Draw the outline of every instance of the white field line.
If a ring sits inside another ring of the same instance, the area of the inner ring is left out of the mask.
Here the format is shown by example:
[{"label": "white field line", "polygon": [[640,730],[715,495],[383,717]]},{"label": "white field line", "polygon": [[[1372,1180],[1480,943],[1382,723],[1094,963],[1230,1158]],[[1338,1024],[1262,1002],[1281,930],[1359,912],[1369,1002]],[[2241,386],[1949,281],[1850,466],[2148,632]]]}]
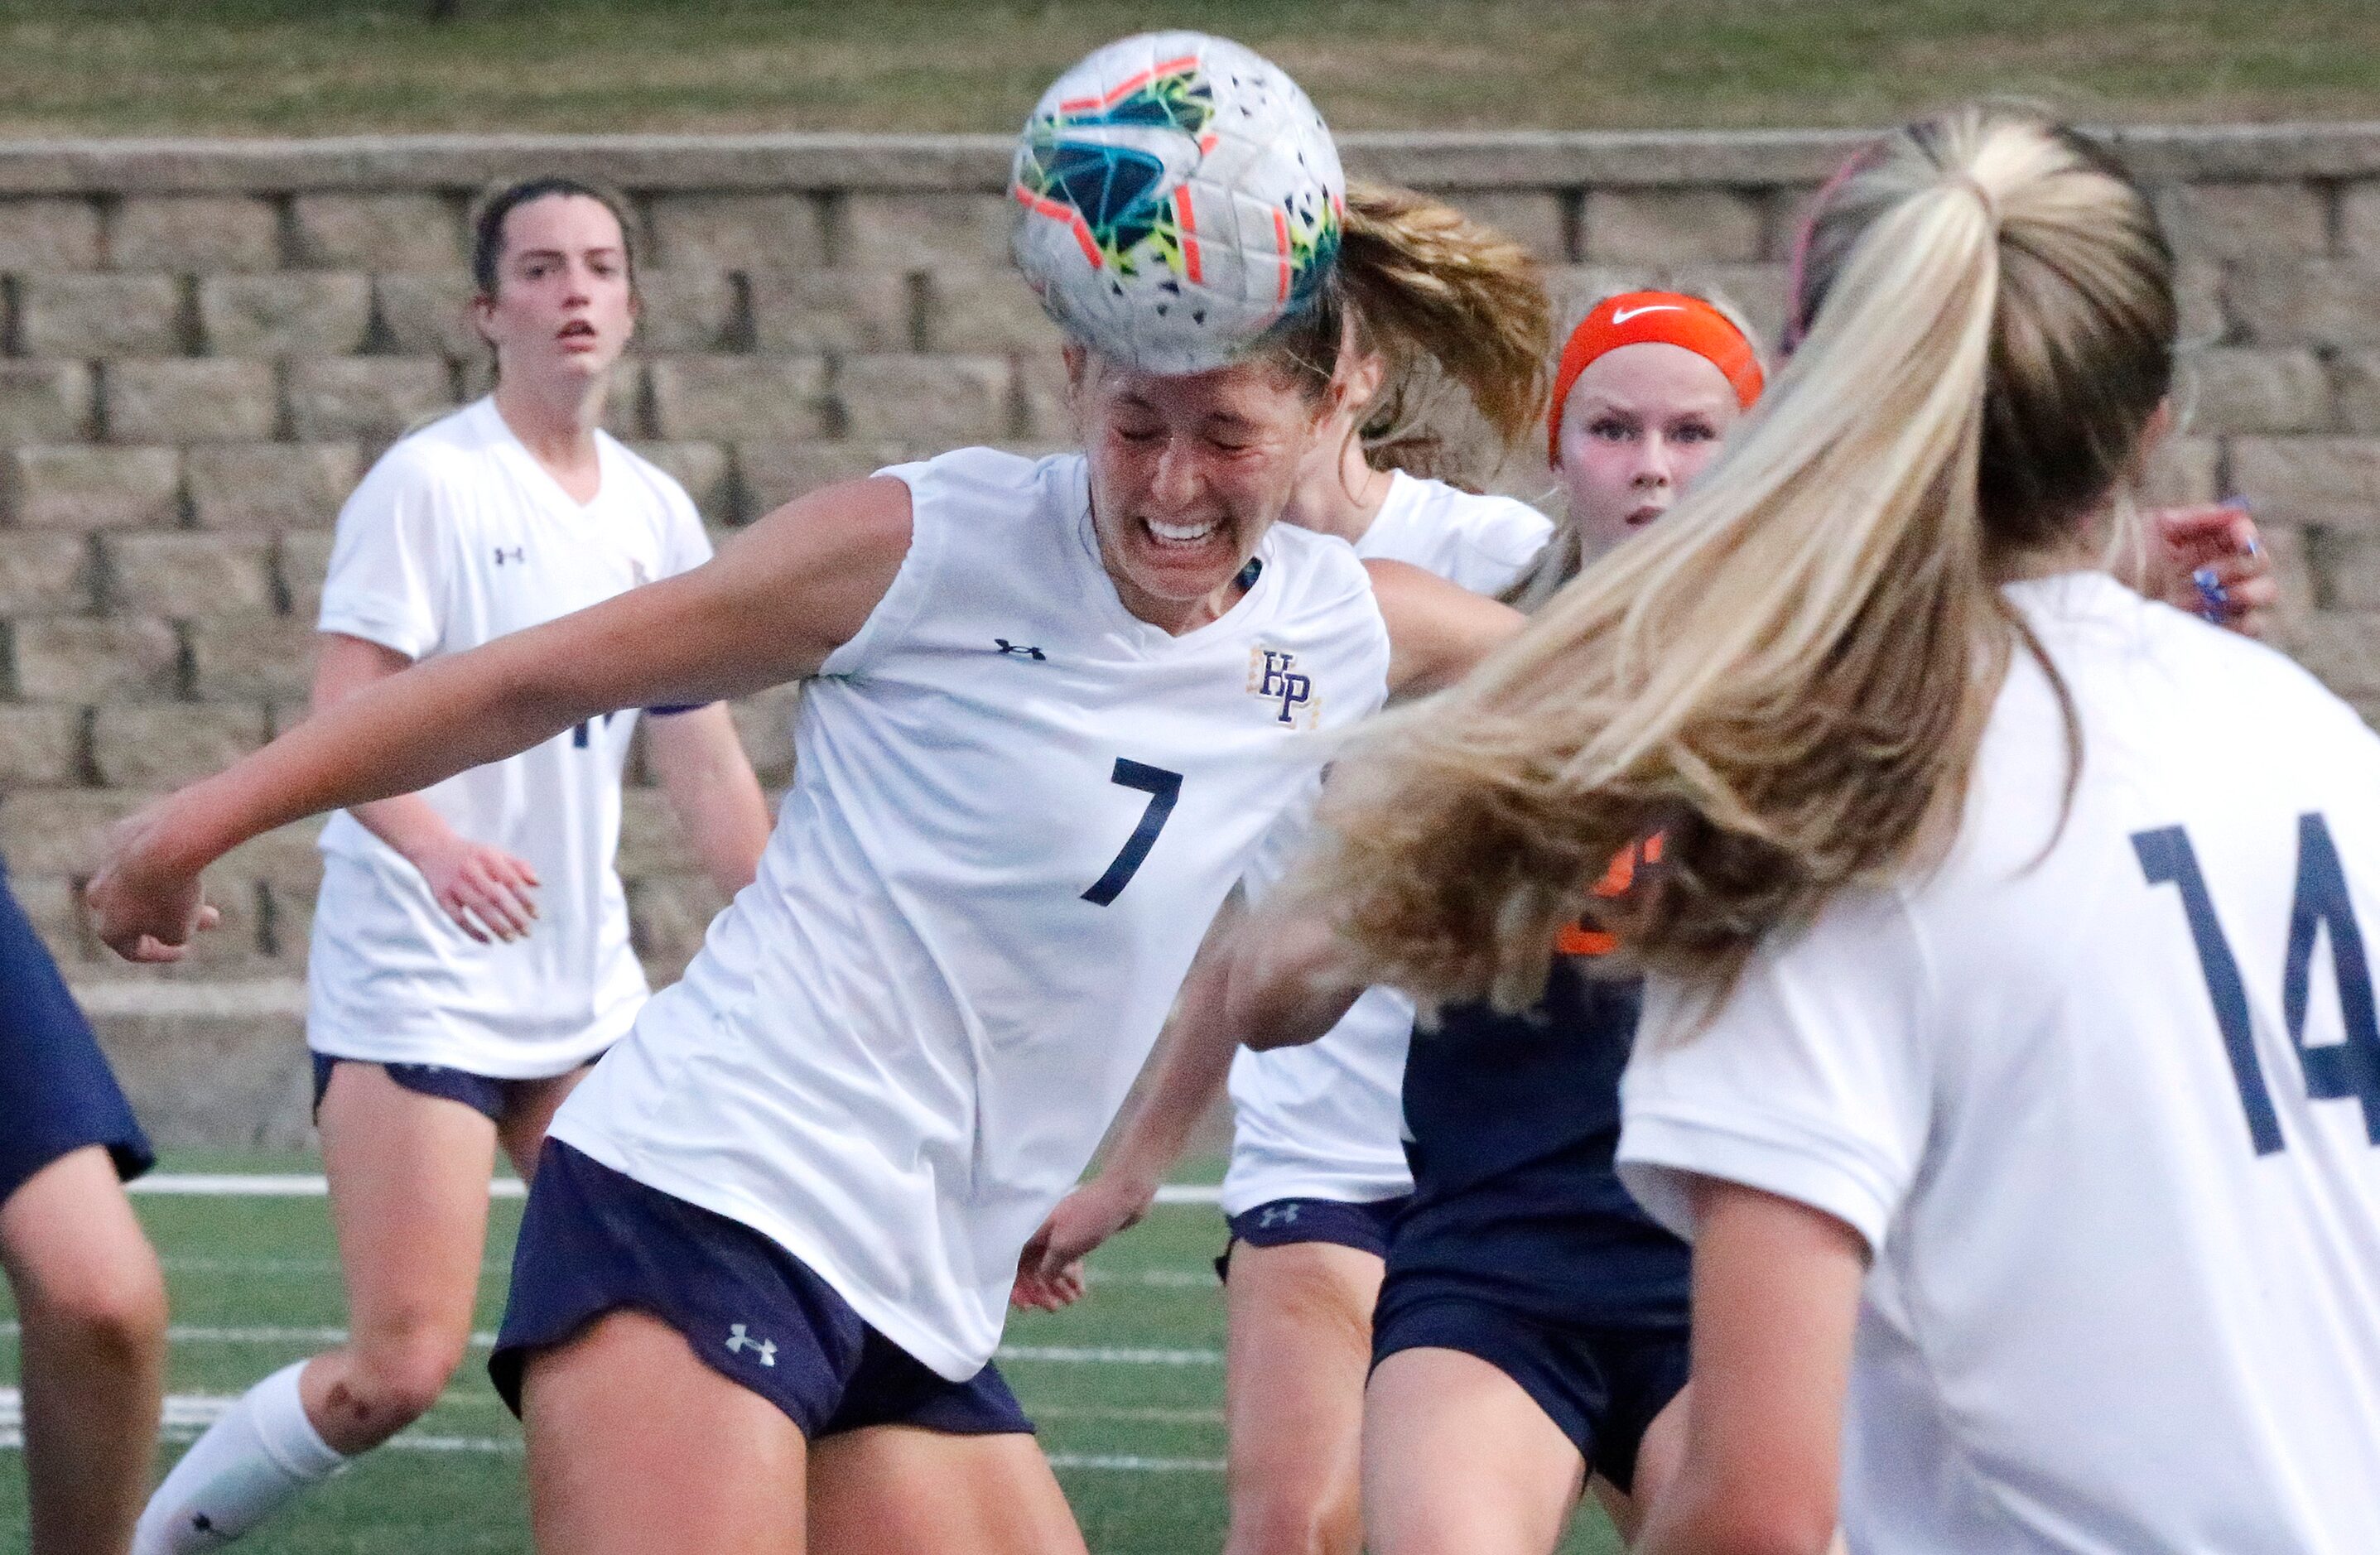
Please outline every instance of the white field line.
[{"label": "white field line", "polygon": [[[1043,1345],[1002,1346],[997,1360],[1086,1365],[1188,1367],[1222,1365],[1222,1353],[1216,1349],[1177,1349]],[[346,1342],[348,1331],[339,1327],[270,1326],[240,1327],[174,1325],[167,1330],[168,1343],[332,1346]],[[492,1349],[496,1335],[482,1330],[470,1335],[469,1343],[475,1349]],[[21,1326],[16,1320],[0,1320],[0,1340],[18,1339]]]},{"label": "white field line", "polygon": [[999,1362],[1045,1362],[1063,1364],[1184,1367],[1220,1366],[1224,1361],[1221,1350],[1208,1348],[1160,1349],[1157,1348],[1048,1346],[1036,1345],[1002,1345],[995,1356]]},{"label": "white field line", "polygon": [[[1220,1460],[1106,1454],[1051,1453],[1049,1460],[1054,1468],[1151,1473],[1220,1473],[1225,1464]],[[237,1402],[234,1395],[176,1395],[165,1398],[160,1435],[164,1440],[179,1442],[192,1440]],[[398,1451],[519,1455],[524,1445],[517,1436],[498,1437],[442,1435],[407,1430],[387,1442],[387,1447]],[[19,1451],[23,1445],[22,1394],[15,1388],[0,1388],[0,1451]]]},{"label": "white field line", "polygon": [[[223,1274],[264,1277],[322,1277],[338,1273],[340,1265],[331,1258],[223,1257],[206,1256],[167,1255],[159,1260],[167,1274]],[[1208,1289],[1219,1284],[1211,1269],[1156,1268],[1117,1270],[1093,1265],[1087,1272],[1089,1283],[1168,1289]],[[510,1269],[510,1260],[489,1260],[481,1264],[481,1273],[502,1272]]]},{"label": "white field line", "polygon": [[[164,1399],[160,1435],[166,1441],[191,1441],[238,1401],[236,1395],[174,1395]],[[393,1439],[387,1445],[400,1451],[519,1454],[523,1446],[518,1438],[440,1435],[408,1430]],[[22,1394],[16,1388],[0,1388],[0,1450],[21,1450],[23,1443]]]},{"label": "white field line", "polygon": [[[127,1193],[138,1196],[226,1197],[322,1197],[327,1195],[327,1180],[322,1174],[210,1173],[178,1173],[154,1172],[127,1184]],[[501,1200],[525,1197],[526,1185],[517,1178],[499,1177],[490,1181],[490,1197]]]},{"label": "white field line", "polygon": [[1050,1453],[1046,1456],[1051,1467],[1058,1470],[1105,1470],[1133,1473],[1223,1473],[1227,1467],[1224,1460],[1156,1457],[1131,1455]]},{"label": "white field line", "polygon": [[[320,1197],[327,1194],[326,1179],[322,1174],[211,1173],[161,1173],[150,1174],[128,1185],[129,1194],[177,1197]],[[1216,1184],[1162,1184],[1156,1202],[1168,1205],[1213,1204],[1219,1202],[1220,1187]],[[491,1198],[510,1199],[525,1197],[525,1184],[516,1178],[501,1177],[491,1180]]]}]

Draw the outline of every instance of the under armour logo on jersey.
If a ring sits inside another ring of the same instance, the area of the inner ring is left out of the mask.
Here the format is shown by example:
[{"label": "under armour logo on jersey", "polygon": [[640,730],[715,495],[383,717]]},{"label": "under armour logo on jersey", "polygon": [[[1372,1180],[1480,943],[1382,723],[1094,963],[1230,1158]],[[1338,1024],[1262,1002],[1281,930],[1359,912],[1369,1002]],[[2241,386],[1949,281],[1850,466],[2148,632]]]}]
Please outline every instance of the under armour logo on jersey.
[{"label": "under armour logo on jersey", "polygon": [[1294,1224],[1299,1218],[1300,1207],[1294,1203],[1269,1205],[1261,1211],[1257,1227],[1261,1230]]},{"label": "under armour logo on jersey", "polygon": [[773,1367],[776,1346],[773,1342],[753,1338],[748,1335],[746,1323],[732,1324],[730,1334],[723,1345],[730,1353],[738,1353],[747,1349],[753,1351],[762,1366]]},{"label": "under armour logo on jersey", "polygon": [[994,641],[1001,655],[1025,657],[1036,662],[1046,662],[1047,656],[1038,647],[1014,643],[1004,638],[995,638]]},{"label": "under armour logo on jersey", "polygon": [[525,548],[521,546],[507,548],[499,546],[494,548],[495,564],[500,567],[508,561],[517,565],[525,565]]},{"label": "under armour logo on jersey", "polygon": [[1278,704],[1277,723],[1310,729],[1319,715],[1311,677],[1296,670],[1294,653],[1259,647],[1251,650],[1248,692]]}]

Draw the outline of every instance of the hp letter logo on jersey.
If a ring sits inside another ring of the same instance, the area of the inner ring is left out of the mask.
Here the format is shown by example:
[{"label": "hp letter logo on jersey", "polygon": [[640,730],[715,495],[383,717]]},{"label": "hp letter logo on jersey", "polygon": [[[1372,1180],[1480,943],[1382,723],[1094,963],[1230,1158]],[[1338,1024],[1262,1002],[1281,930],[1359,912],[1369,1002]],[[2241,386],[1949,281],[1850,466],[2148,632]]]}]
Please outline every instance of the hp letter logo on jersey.
[{"label": "hp letter logo on jersey", "polygon": [[1278,705],[1277,723],[1293,727],[1311,729],[1318,720],[1319,709],[1310,676],[1296,671],[1294,653],[1259,647],[1251,650],[1248,692]]}]

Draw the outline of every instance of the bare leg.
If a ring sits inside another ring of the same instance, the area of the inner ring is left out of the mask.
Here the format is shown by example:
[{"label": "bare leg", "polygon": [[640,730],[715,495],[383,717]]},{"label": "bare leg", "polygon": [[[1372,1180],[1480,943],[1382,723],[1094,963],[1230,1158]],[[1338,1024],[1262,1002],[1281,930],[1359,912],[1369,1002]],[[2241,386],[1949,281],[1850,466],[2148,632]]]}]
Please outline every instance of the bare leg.
[{"label": "bare leg", "polygon": [[1581,1491],[1585,1467],[1577,1450],[1529,1396],[1503,1372],[1470,1354],[1422,1347],[1391,1355],[1375,1370],[1366,1397],[1363,1477],[1366,1531],[1373,1555],[1545,1555],[1556,1547]]},{"label": "bare leg", "polygon": [[1599,1476],[1593,1482],[1599,1500],[1623,1537],[1633,1542],[1641,1530],[1645,1512],[1675,1477],[1683,1461],[1685,1420],[1691,1384],[1663,1407],[1646,1428],[1639,1445],[1632,1489],[1624,1494]]},{"label": "bare leg", "polygon": [[1382,1259],[1354,1248],[1318,1242],[1261,1248],[1242,1243],[1232,1251],[1228,1282],[1227,1414],[1231,1512],[1226,1555],[1354,1555],[1361,1543],[1360,1472],[1364,1392],[1371,1355],[1371,1316],[1384,1272]]},{"label": "bare leg", "polygon": [[160,1267],[128,1203],[107,1152],[96,1145],[71,1152],[36,1172],[0,1206],[0,1255],[20,1311],[26,1459],[32,1555],[122,1555],[147,1493],[160,1413],[165,1355],[166,1301]]},{"label": "bare leg", "polygon": [[467,1105],[404,1089],[377,1064],[340,1063],[331,1078],[320,1119],[333,1216],[350,1311],[349,1343],[313,1359],[302,1376],[300,1391],[309,1419],[332,1449],[350,1455],[378,1445],[433,1405],[463,1357],[470,1332],[484,1244],[495,1126]]},{"label": "bare leg", "polygon": [[526,1182],[532,1180],[540,1152],[555,1112],[592,1067],[585,1065],[563,1075],[523,1084],[516,1089],[515,1103],[498,1129],[500,1141],[516,1173]]},{"label": "bare leg", "polygon": [[964,1436],[883,1426],[826,1438],[812,1445],[809,1503],[812,1555],[1085,1555],[1085,1543],[1062,1491],[1035,1439],[1026,1434]]},{"label": "bare leg", "polygon": [[[568,1342],[528,1357],[522,1399],[536,1549],[547,1555],[803,1555],[807,1449],[798,1428],[774,1404],[703,1366],[678,1332],[647,1314],[623,1308],[606,1315]],[[950,1485],[927,1486],[936,1500],[955,1493]]]}]

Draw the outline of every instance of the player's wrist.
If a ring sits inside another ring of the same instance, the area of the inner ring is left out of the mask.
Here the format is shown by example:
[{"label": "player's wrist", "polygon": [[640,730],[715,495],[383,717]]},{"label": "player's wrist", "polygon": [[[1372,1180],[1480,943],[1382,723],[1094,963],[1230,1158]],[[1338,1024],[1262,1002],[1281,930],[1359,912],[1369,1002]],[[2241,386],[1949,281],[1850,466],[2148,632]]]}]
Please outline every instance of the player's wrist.
[{"label": "player's wrist", "polygon": [[1153,1201],[1162,1179],[1162,1170],[1155,1162],[1143,1159],[1123,1159],[1112,1163],[1102,1172],[1099,1182],[1102,1192],[1116,1203],[1137,1209]]}]

